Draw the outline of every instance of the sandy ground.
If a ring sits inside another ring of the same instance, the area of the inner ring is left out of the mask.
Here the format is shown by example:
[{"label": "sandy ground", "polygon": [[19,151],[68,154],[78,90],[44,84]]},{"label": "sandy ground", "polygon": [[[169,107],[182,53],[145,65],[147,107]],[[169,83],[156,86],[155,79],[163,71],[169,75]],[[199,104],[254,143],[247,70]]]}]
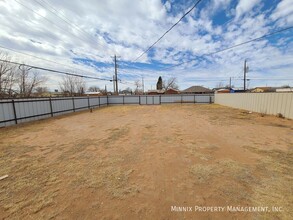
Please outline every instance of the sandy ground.
[{"label": "sandy ground", "polygon": [[[176,105],[155,106],[119,106],[97,109],[92,114],[88,111],[16,126],[0,129],[0,176],[8,174],[8,178],[0,180],[0,216],[4,219],[261,219],[293,219],[292,169],[293,165],[293,121],[272,116],[263,116],[216,105]],[[235,212],[227,209],[231,207],[268,207],[269,212]],[[198,207],[224,207],[224,211],[205,212],[194,209]],[[185,211],[180,211],[180,207],[192,207]],[[278,212],[271,207],[282,207]]]}]

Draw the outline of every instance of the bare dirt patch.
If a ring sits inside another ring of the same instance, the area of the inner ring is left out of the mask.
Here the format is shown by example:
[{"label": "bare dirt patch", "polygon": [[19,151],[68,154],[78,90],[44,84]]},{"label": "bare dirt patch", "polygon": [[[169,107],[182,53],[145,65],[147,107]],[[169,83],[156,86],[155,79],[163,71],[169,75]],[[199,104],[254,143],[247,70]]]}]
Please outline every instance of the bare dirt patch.
[{"label": "bare dirt patch", "polygon": [[[215,105],[175,104],[177,105],[145,106],[118,106],[94,110],[93,113],[86,112],[0,129],[0,176],[8,174],[8,178],[0,180],[0,216],[5,219],[191,219],[292,219],[293,189],[293,153],[293,124],[292,120],[256,114]],[[280,212],[206,212],[171,212],[171,206],[223,206],[239,206],[244,207],[255,206],[282,207]]]}]

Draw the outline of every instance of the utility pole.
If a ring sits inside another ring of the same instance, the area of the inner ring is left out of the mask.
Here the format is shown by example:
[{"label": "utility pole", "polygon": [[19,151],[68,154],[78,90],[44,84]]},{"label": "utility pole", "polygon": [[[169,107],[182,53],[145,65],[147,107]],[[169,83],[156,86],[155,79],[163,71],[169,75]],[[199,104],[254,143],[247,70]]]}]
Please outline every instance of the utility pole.
[{"label": "utility pole", "polygon": [[117,96],[118,94],[118,78],[117,73],[118,75],[117,71],[118,67],[117,60],[118,56],[114,55],[115,56],[111,58],[114,58],[114,66],[115,72],[114,70],[115,74],[115,78],[114,76],[113,81],[115,86],[113,86],[114,88],[114,92]]},{"label": "utility pole", "polygon": [[248,68],[246,59],[245,58],[244,65],[244,80],[243,78],[244,82],[244,91],[246,91],[246,84],[247,78],[246,80],[246,75],[248,71]]},{"label": "utility pole", "polygon": [[142,83],[143,95],[144,93],[144,77],[142,77]]},{"label": "utility pole", "polygon": [[113,75],[113,93],[115,94],[116,93],[115,80],[115,75]]},{"label": "utility pole", "polygon": [[118,85],[117,70],[117,58],[115,54],[114,58],[115,66],[115,84],[116,82],[115,86],[116,90],[116,95],[118,95]]}]

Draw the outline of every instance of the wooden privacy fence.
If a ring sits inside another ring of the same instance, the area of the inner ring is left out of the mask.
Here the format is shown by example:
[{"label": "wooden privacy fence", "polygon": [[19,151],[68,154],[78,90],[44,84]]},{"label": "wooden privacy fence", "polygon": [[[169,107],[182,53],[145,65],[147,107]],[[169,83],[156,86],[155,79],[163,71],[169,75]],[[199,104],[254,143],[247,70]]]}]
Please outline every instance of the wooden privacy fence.
[{"label": "wooden privacy fence", "polygon": [[172,103],[212,103],[214,100],[214,95],[188,95],[183,94],[181,95],[150,95],[128,96],[109,96],[87,97],[73,97],[51,98],[37,98],[4,100],[0,100],[0,127],[4,127],[25,122],[47,118],[69,113],[102,106],[130,104],[149,105],[156,105]]}]

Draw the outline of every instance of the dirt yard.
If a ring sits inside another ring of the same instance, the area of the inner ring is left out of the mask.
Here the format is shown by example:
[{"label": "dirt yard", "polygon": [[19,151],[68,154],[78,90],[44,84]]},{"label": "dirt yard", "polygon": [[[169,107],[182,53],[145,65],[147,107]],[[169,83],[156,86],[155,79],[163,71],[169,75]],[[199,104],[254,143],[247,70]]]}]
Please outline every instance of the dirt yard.
[{"label": "dirt yard", "polygon": [[[293,149],[293,121],[272,116],[266,116],[216,105],[177,105],[154,106],[119,106],[95,109],[92,114],[88,111],[0,129],[0,176],[10,175],[0,182],[0,216],[4,219],[141,219],[280,219],[293,219]],[[268,207],[267,211],[256,212],[228,210],[228,207]],[[204,211],[204,207],[214,207],[212,211]],[[215,207],[223,207],[224,211],[215,210]],[[281,207],[276,210],[271,207]]]}]

